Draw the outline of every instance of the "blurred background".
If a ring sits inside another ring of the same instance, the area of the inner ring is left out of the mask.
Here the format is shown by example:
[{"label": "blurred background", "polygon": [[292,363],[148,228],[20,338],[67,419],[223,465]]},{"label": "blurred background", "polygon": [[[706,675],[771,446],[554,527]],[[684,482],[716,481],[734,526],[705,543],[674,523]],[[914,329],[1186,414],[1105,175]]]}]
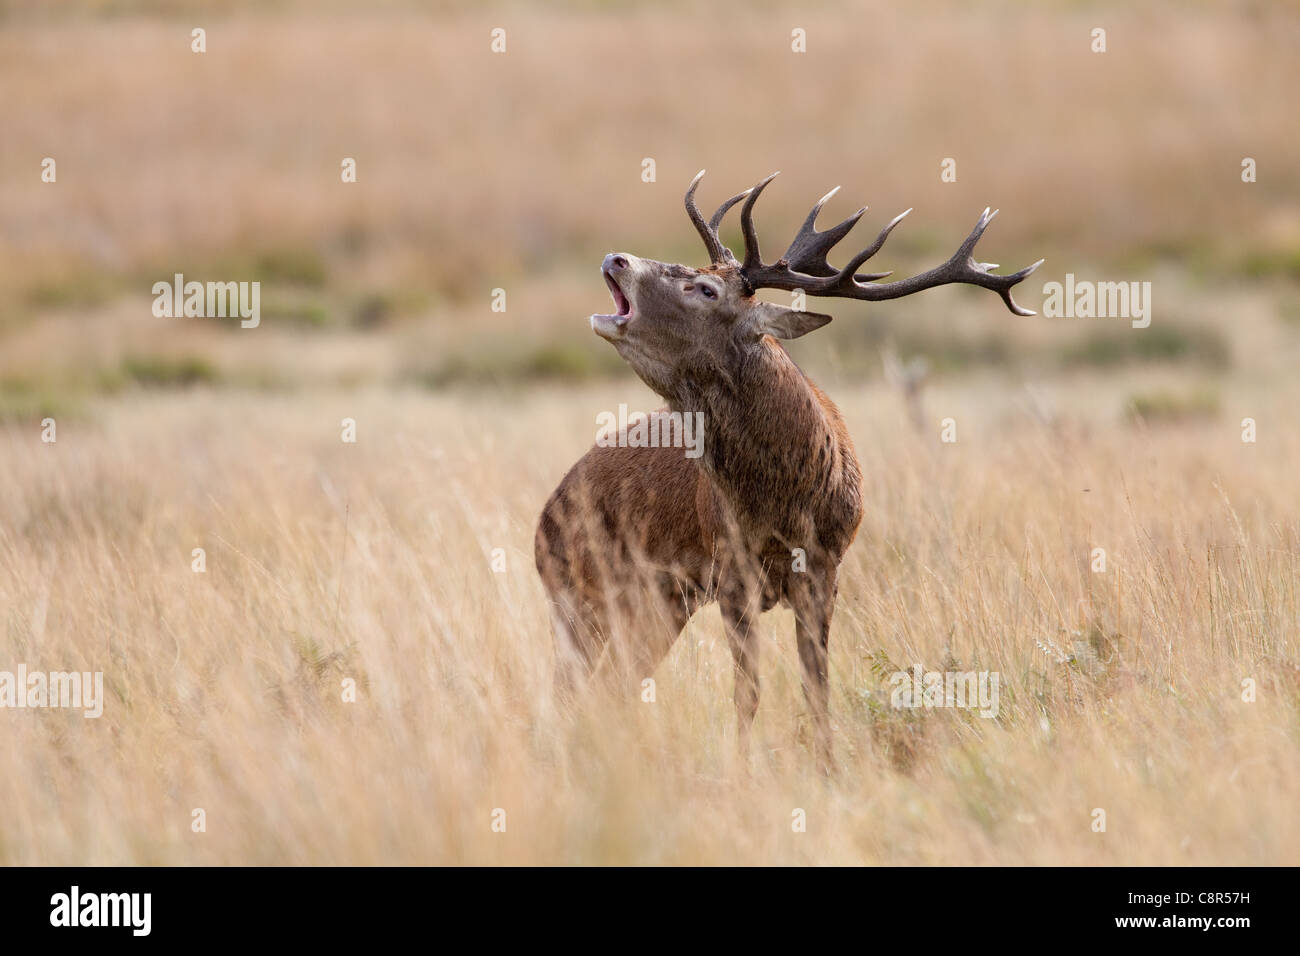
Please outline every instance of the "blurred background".
[{"label": "blurred background", "polygon": [[[0,417],[86,412],[99,396],[130,388],[501,387],[629,375],[612,350],[588,331],[586,315],[607,308],[596,266],[610,249],[701,265],[703,251],[681,208],[683,188],[705,166],[701,204],[710,206],[778,168],[784,174],[765,194],[757,218],[766,249],[783,248],[812,202],[839,183],[826,223],[870,205],[843,256],[863,246],[896,212],[915,207],[872,266],[914,272],[947,258],[987,204],[1003,211],[979,246],[981,257],[1010,269],[1047,257],[1018,298],[1038,310],[1043,284],[1072,272],[1080,279],[1154,282],[1154,322],[1140,331],[1119,320],[1015,319],[979,289],[943,289],[896,304],[834,303],[838,323],[794,348],[814,375],[881,376],[881,348],[926,358],[936,377],[985,370],[1019,381],[1086,372],[1185,371],[1212,390],[1224,375],[1290,370],[1300,335],[1300,146],[1290,102],[1300,85],[1300,20],[1295,3],[964,3],[638,4],[611,2],[512,4],[385,2],[7,2],[0,3]],[[191,280],[260,280],[263,320],[255,332],[219,319],[154,319],[150,285],[179,271]],[[57,184],[41,182],[42,158],[57,160]],[[207,53],[191,53],[192,28],[206,29]],[[343,158],[356,159],[357,183],[340,182]],[[1243,157],[1257,161],[1258,182],[1242,183]],[[506,29],[506,53],[491,52],[492,28]],[[791,52],[793,29],[806,30],[807,53]],[[1107,52],[1092,52],[1094,26],[1106,29]],[[491,311],[494,288],[507,290],[506,312]],[[955,159],[956,182],[941,182],[943,159]],[[655,160],[655,182],[641,181],[645,158]],[[723,234],[739,248],[735,214]]]}]

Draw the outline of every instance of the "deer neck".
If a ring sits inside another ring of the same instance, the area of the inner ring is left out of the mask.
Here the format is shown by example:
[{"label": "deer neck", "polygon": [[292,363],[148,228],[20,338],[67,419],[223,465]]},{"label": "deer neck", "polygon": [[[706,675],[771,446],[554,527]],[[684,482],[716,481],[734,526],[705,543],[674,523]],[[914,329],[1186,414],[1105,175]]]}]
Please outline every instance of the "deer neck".
[{"label": "deer neck", "polygon": [[765,337],[757,346],[741,350],[724,368],[716,367],[685,378],[680,394],[669,402],[674,410],[703,412],[704,436],[700,465],[730,506],[742,529],[753,535],[798,536],[810,507],[833,485],[842,454],[833,408],[774,339]]}]

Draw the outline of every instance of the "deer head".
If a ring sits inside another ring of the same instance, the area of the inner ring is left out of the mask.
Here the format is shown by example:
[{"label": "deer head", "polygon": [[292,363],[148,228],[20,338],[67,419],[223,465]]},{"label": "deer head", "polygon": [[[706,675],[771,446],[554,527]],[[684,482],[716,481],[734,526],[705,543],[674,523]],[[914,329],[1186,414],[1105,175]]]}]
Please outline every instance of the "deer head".
[{"label": "deer head", "polygon": [[[881,230],[874,242],[838,270],[829,264],[826,256],[866,212],[866,206],[832,228],[817,232],[815,222],[822,207],[838,190],[838,186],[815,204],[785,253],[772,264],[763,263],[752,215],[758,197],[776,174],[724,202],[706,223],[693,198],[704,171],[699,172],[685,194],[685,208],[709,252],[710,265],[702,269],[645,259],[626,253],[611,253],[602,263],[602,273],[616,304],[614,313],[591,315],[592,331],[609,341],[642,379],[660,395],[672,399],[685,379],[710,370],[725,369],[768,336],[790,340],[827,324],[832,316],[788,308],[754,298],[757,289],[803,290],[807,295],[875,301],[898,298],[940,285],[959,283],[981,286],[997,292],[1015,315],[1034,315],[1014,302],[1010,290],[1042,264],[1043,259],[1012,275],[994,275],[995,264],[974,261],[974,247],[996,213],[985,209],[974,229],[949,260],[934,269],[903,280],[880,282],[892,273],[860,273],[856,271],[883,246],[890,233],[911,210],[898,215]],[[742,262],[721,242],[718,230],[725,213],[742,200],[741,221],[746,253]]]}]

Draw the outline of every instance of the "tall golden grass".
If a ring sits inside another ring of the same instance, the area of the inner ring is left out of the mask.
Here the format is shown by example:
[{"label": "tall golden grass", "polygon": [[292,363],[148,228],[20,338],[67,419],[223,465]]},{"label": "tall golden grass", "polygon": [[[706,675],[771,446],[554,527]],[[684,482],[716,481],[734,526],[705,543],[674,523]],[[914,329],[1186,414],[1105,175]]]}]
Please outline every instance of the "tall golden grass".
[{"label": "tall golden grass", "polygon": [[[1289,864],[1300,858],[1300,595],[1298,304],[1300,157],[1287,97],[1300,80],[1295,6],[1249,4],[787,4],[494,6],[205,4],[0,5],[0,669],[104,671],[108,701],[99,720],[61,709],[0,712],[0,864],[649,863]],[[607,299],[594,267],[609,248],[697,264],[701,253],[680,209],[681,189],[701,165],[709,201],[783,167],[758,214],[767,251],[786,239],[814,199],[841,182],[835,213],[870,202],[869,225],[916,206],[880,257],[901,270],[946,258],[986,204],[1004,207],[980,252],[1013,268],[1047,255],[1043,275],[1155,282],[1154,331],[1213,329],[1227,354],[1214,361],[1107,365],[1053,360],[1076,333],[1128,328],[1124,320],[1013,320],[977,291],[939,291],[887,307],[831,303],[836,324],[792,349],[843,407],[865,471],[866,519],[843,567],[830,653],[837,774],[815,773],[788,612],[764,617],[761,702],[751,754],[736,754],[731,664],[716,607],[698,614],[658,672],[654,703],[595,686],[573,713],[553,707],[547,604],[532,565],[532,526],[551,488],[594,439],[598,411],[660,404],[635,381],[433,389],[413,385],[453,352],[489,364],[528,343],[567,339],[585,362],[609,359],[583,323]],[[254,332],[149,314],[149,286],[180,271],[195,279],[266,279],[266,301],[309,318],[268,315]],[[898,396],[874,374],[880,322],[926,354],[996,331],[1011,358],[937,367],[917,432]],[[889,707],[889,673],[914,666],[1000,673],[999,717]],[[375,295],[397,304],[377,326],[345,320]],[[508,28],[508,54],[488,53],[491,27]],[[1107,27],[1110,52],[1089,53],[1091,27]],[[208,54],[189,53],[191,27],[208,28]],[[339,183],[342,157],[358,158],[359,183]],[[1259,160],[1259,183],[1240,182],[1241,157]],[[808,30],[809,54],[789,52],[794,26]],[[58,183],[38,181],[43,156],[58,160]],[[958,183],[938,181],[946,156],[958,159]],[[508,289],[508,311],[488,310],[494,287]],[[940,419],[956,420],[957,442],[939,442]],[[640,182],[642,158],[658,160],[656,183]],[[44,416],[57,418],[57,442],[40,441]],[[358,442],[341,442],[342,419],[356,419]],[[1258,422],[1258,442],[1240,440],[1245,417]]]},{"label": "tall golden grass", "polygon": [[[499,397],[377,392],[274,397],[131,397],[42,445],[33,427],[0,432],[0,605],[5,609],[5,657],[37,669],[104,670],[109,699],[98,721],[62,710],[8,712],[0,764],[0,861],[7,863],[1287,863],[1296,860],[1300,662],[1297,643],[1300,514],[1294,494],[1300,435],[1282,424],[1294,409],[1295,389],[1256,409],[1265,438],[1245,445],[1230,421],[1147,430],[1118,424],[1104,389],[1070,388],[1055,425],[1042,425],[1011,388],[976,384],[942,389],[929,400],[958,418],[958,442],[946,446],[910,430],[893,395],[872,386],[840,390],[866,472],[867,518],[844,566],[831,652],[838,774],[819,778],[810,757],[789,613],[765,616],[762,701],[749,762],[735,754],[730,663],[716,608],[697,616],[658,673],[655,703],[595,691],[573,716],[552,709],[546,607],[531,561],[532,522],[551,485],[594,434],[593,410],[639,398],[624,387],[531,393],[525,406]],[[914,665],[1000,672],[1000,717],[889,708],[887,673]],[[358,442],[340,442],[342,418],[357,419]],[[1107,571],[1090,570],[1095,547],[1107,549]],[[196,547],[207,550],[206,573],[190,570]],[[193,809],[206,811],[206,833],[191,832]],[[792,832],[795,809],[807,812],[807,833]],[[492,549],[505,549],[505,572],[492,571]],[[1094,809],[1106,810],[1106,832],[1092,831]],[[356,703],[343,702],[346,678],[358,683]],[[1254,703],[1241,700],[1245,678],[1258,686]],[[506,811],[506,832],[492,831],[495,809]]]}]

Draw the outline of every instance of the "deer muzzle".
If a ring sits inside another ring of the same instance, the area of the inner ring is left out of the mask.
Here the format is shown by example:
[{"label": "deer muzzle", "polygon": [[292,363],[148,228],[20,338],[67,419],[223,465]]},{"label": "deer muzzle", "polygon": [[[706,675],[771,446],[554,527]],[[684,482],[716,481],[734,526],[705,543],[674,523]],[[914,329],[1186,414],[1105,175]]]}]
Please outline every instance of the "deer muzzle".
[{"label": "deer muzzle", "polygon": [[633,257],[623,254],[611,253],[605,257],[601,267],[602,275],[609,289],[615,305],[615,311],[607,314],[593,314],[590,320],[593,331],[601,337],[612,341],[626,335],[626,326],[633,313],[632,303],[627,290],[631,288],[631,274]]}]

